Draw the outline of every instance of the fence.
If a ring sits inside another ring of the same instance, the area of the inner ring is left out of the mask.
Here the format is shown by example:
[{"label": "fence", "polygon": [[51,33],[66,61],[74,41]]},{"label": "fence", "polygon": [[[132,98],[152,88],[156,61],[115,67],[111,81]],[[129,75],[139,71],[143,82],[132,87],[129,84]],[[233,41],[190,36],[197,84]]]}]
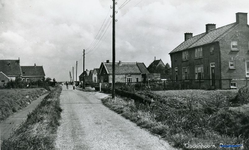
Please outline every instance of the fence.
[{"label": "fence", "polygon": [[[116,89],[117,88],[127,88],[124,90],[146,90],[144,89],[153,90],[173,90],[192,89],[203,89],[207,90],[222,89],[237,89],[248,85],[249,81],[249,80],[245,79],[215,79],[217,80],[206,79],[198,80],[194,79],[190,79],[188,80],[161,80],[157,81],[137,82],[128,82],[124,83],[120,82],[115,84]],[[111,89],[111,83],[102,83],[102,89]]]}]

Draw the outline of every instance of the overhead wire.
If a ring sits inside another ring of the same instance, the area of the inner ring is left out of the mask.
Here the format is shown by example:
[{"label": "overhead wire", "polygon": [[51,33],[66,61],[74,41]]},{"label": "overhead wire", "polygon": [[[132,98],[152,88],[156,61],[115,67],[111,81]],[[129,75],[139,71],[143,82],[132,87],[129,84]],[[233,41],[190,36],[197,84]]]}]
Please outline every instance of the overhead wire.
[{"label": "overhead wire", "polygon": [[98,39],[103,35],[100,35],[104,33],[102,32],[104,32],[106,27],[108,23],[108,18],[110,14],[110,12],[109,10],[103,22],[96,35],[95,38],[87,48],[86,50],[90,50],[95,46],[98,41],[96,40]]}]

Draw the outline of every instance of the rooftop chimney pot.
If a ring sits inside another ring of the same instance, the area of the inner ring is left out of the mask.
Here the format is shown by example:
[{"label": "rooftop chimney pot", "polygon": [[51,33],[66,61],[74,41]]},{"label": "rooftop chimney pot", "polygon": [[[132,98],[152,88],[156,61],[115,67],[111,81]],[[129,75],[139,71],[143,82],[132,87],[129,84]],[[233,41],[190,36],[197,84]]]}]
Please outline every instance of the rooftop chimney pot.
[{"label": "rooftop chimney pot", "polygon": [[184,36],[185,41],[186,41],[191,38],[193,37],[193,33],[185,33]]},{"label": "rooftop chimney pot", "polygon": [[241,24],[247,24],[247,13],[239,12],[237,13],[236,14],[236,23]]},{"label": "rooftop chimney pot", "polygon": [[216,29],[216,24],[206,24],[206,33],[208,33],[213,30]]}]

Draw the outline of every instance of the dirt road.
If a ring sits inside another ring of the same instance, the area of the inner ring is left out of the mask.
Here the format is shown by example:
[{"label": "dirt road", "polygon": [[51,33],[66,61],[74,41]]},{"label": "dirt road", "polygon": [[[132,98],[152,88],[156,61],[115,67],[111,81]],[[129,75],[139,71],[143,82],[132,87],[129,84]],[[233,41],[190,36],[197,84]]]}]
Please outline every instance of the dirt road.
[{"label": "dirt road", "polygon": [[56,149],[65,150],[174,150],[168,143],[162,140],[157,137],[152,135],[146,131],[138,127],[133,123],[125,119],[119,115],[102,105],[100,98],[104,95],[99,93],[93,92],[85,92],[69,89],[68,90],[64,87],[60,98],[61,100],[61,106],[63,110],[62,115],[61,126],[59,127],[56,142]]}]

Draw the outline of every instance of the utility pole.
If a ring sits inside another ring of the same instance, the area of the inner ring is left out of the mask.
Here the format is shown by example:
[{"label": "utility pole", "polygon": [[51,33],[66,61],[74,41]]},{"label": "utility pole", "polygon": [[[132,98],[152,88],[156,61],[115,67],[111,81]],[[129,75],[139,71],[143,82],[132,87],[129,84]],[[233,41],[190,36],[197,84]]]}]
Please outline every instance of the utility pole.
[{"label": "utility pole", "polygon": [[85,89],[85,74],[84,76],[85,68],[85,49],[83,49],[83,89]]},{"label": "utility pole", "polygon": [[85,70],[85,49],[83,49],[83,73]]},{"label": "utility pole", "polygon": [[71,70],[70,72],[69,70],[70,81],[71,83],[72,79]]},{"label": "utility pole", "polygon": [[116,56],[115,51],[115,20],[116,22],[115,17],[116,12],[115,11],[115,7],[116,3],[115,0],[113,0],[113,14],[112,18],[113,16],[112,20],[113,18],[112,23],[112,35],[113,33],[112,38],[112,59],[113,57],[112,64],[112,99],[116,98],[115,97],[115,54]]},{"label": "utility pole", "polygon": [[76,83],[77,81],[77,71],[78,65],[78,61],[76,61]]},{"label": "utility pole", "polygon": [[74,67],[72,67],[72,82],[74,82]]}]

